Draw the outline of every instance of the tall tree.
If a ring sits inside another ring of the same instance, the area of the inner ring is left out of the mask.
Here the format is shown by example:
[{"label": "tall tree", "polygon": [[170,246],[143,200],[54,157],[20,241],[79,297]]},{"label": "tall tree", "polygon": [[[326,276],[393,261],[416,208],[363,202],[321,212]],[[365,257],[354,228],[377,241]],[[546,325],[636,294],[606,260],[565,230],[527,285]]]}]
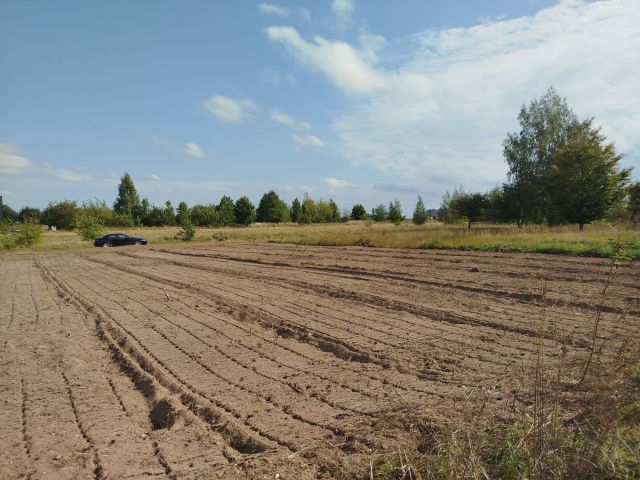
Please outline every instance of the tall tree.
[{"label": "tall tree", "polygon": [[73,230],[76,226],[76,220],[79,210],[76,201],[64,200],[60,202],[50,202],[49,204],[42,213],[43,223],[50,226],[54,226],[59,229],[68,230]]},{"label": "tall tree", "polygon": [[485,195],[478,193],[474,193],[466,192],[461,189],[451,198],[449,208],[455,211],[457,216],[466,218],[468,225],[468,229],[470,229],[472,223],[478,221],[485,213],[487,202]]},{"label": "tall tree", "polygon": [[256,218],[256,211],[255,207],[248,197],[244,196],[239,198],[236,202],[234,206],[234,211],[236,222],[241,225],[249,225],[255,222]]},{"label": "tall tree", "polygon": [[357,204],[353,206],[350,216],[352,220],[363,220],[367,218],[367,215],[365,207],[361,204]]},{"label": "tall tree", "polygon": [[234,203],[230,196],[225,195],[221,199],[217,208],[220,223],[224,226],[235,224],[236,220],[234,210]]},{"label": "tall tree", "polygon": [[593,127],[593,118],[572,125],[565,143],[554,152],[546,185],[547,194],[562,217],[572,223],[578,223],[581,232],[586,223],[602,218],[622,202],[627,192],[631,169],[620,169],[619,165],[622,155],[616,153],[615,146],[611,143],[605,144],[606,138],[599,128]]},{"label": "tall tree", "polygon": [[174,208],[172,205],[171,201],[167,200],[165,203],[164,214],[164,225],[166,225],[170,226],[175,225],[176,221],[176,218]]},{"label": "tall tree", "polygon": [[419,225],[424,224],[428,218],[428,214],[425,207],[421,196],[419,196],[413,213],[412,220],[414,224]]},{"label": "tall tree", "polygon": [[114,210],[117,214],[124,215],[128,215],[135,219],[139,220],[141,208],[141,203],[139,198],[133,181],[130,175],[125,172],[121,179],[118,189],[118,195],[114,204]]},{"label": "tall tree", "polygon": [[296,223],[299,221],[302,211],[302,206],[300,202],[297,197],[293,200],[290,210],[290,219],[291,221]]},{"label": "tall tree", "polygon": [[272,190],[263,195],[260,201],[256,214],[258,222],[276,223],[287,222],[289,219],[289,209],[285,202],[281,200],[277,193]]},{"label": "tall tree", "polygon": [[626,208],[629,218],[634,225],[640,223],[640,182],[636,182],[629,186],[628,191],[628,199],[627,203]]},{"label": "tall tree", "polygon": [[183,201],[179,203],[177,210],[176,217],[176,221],[178,225],[182,225],[182,219],[188,217],[190,221],[190,212],[188,206],[186,202]]},{"label": "tall tree", "polygon": [[386,206],[384,204],[380,204],[378,205],[372,209],[372,213],[371,216],[374,221],[383,221],[387,220],[388,215],[388,211]]},{"label": "tall tree", "polygon": [[518,212],[518,223],[529,222],[538,222],[545,219],[552,224],[557,216],[555,206],[548,197],[545,185],[550,173],[550,168],[555,150],[566,143],[571,125],[577,121],[575,114],[568,106],[565,99],[561,98],[551,86],[543,97],[534,100],[527,106],[523,105],[518,116],[521,131],[514,133],[509,133],[503,143],[503,153],[509,168],[508,177],[515,194],[512,200]]},{"label": "tall tree", "polygon": [[404,219],[402,212],[400,201],[396,199],[389,203],[388,212],[388,220],[395,224],[395,225],[399,225]]},{"label": "tall tree", "polygon": [[38,223],[40,222],[41,213],[40,209],[26,206],[19,211],[18,215],[18,219],[23,222]]},{"label": "tall tree", "polygon": [[307,194],[305,194],[302,204],[301,211],[298,221],[300,223],[309,224],[315,222],[317,217],[316,210],[316,202]]}]

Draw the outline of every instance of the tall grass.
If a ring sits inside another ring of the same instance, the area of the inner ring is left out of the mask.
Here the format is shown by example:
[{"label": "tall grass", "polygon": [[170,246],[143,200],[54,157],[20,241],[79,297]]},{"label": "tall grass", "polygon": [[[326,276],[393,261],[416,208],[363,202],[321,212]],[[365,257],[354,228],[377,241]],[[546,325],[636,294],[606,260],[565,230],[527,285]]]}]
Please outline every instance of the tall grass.
[{"label": "tall grass", "polygon": [[[587,225],[584,232],[579,232],[577,226],[548,227],[544,226],[527,226],[520,228],[513,225],[476,225],[469,230],[464,226],[454,225],[450,226],[435,222],[417,226],[405,221],[397,227],[390,223],[356,222],[342,224],[299,225],[293,224],[257,224],[243,228],[196,228],[194,242],[229,240],[242,240],[309,245],[340,246],[360,246],[429,249],[433,248],[582,255],[609,258],[613,251],[609,239],[615,235],[613,227],[603,224]],[[70,232],[46,232],[39,248],[43,250],[90,247],[91,243],[82,241],[78,235]],[[126,228],[120,230],[126,233],[147,238],[150,243],[175,243],[179,227],[157,227],[153,228]],[[625,246],[625,254],[631,258],[640,259],[640,230],[620,229],[620,240]]]},{"label": "tall grass", "polygon": [[[640,345],[634,344],[628,336],[604,339],[598,335],[601,313],[616,271],[626,259],[619,240],[611,244],[613,256],[597,307],[591,318],[592,332],[590,348],[580,356],[569,355],[570,348],[561,326],[550,321],[546,313],[546,288],[543,287],[542,301],[538,308],[535,353],[527,363],[521,365],[520,388],[516,389],[510,408],[498,415],[482,416],[486,399],[481,400],[473,414],[448,422],[434,422],[427,419],[415,419],[415,442],[411,445],[404,445],[396,451],[373,459],[364,477],[372,480],[409,479],[536,479],[568,480],[573,479],[640,479]],[[555,332],[553,343],[545,341],[543,332]]]}]

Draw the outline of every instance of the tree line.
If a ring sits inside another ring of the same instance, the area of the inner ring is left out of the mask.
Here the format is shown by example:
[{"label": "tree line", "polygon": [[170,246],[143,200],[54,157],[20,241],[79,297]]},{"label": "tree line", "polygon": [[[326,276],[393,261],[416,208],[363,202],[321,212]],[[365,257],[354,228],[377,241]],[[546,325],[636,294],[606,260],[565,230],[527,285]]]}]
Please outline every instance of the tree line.
[{"label": "tree line", "polygon": [[[518,116],[520,131],[508,133],[503,143],[503,155],[508,168],[507,182],[486,192],[469,192],[460,187],[443,196],[437,219],[449,223],[466,222],[470,229],[472,222],[515,223],[519,226],[529,223],[556,225],[566,223],[577,223],[582,231],[585,224],[604,218],[628,221],[637,224],[640,220],[640,182],[630,183],[631,168],[620,168],[621,156],[594,123],[593,118],[581,121],[552,87],[542,97],[522,106]],[[97,225],[113,227],[189,225],[199,227],[220,227],[234,225],[249,225],[255,222],[275,223],[292,222],[301,224],[342,222],[352,220],[390,221],[397,225],[405,219],[399,200],[377,205],[368,213],[362,204],[355,204],[351,210],[340,210],[333,200],[316,200],[307,195],[287,205],[274,190],[264,193],[257,207],[245,195],[235,200],[225,194],[218,203],[188,205],[181,201],[176,208],[169,201],[159,206],[151,204],[147,198],[140,200],[131,176],[126,172],[121,179],[116,200],[111,208],[103,201],[95,199],[79,204],[75,201],[52,202],[43,210],[26,206],[16,213],[7,205],[3,206],[3,218],[14,221],[39,222],[69,230],[81,227],[88,229]],[[421,224],[431,217],[419,196],[412,217],[414,224]]]},{"label": "tree line", "polygon": [[[70,200],[51,202],[42,210],[26,206],[17,213],[5,205],[5,217],[10,220],[46,224],[65,230],[99,231],[101,227],[168,226],[217,227],[249,225],[256,222],[269,223],[293,222],[301,224],[345,222],[351,220],[389,221],[398,224],[405,219],[400,201],[396,199],[387,205],[383,204],[374,207],[369,214],[361,203],[354,205],[351,210],[340,210],[334,200],[313,199],[306,193],[301,201],[296,197],[289,206],[273,189],[263,194],[257,208],[248,197],[243,196],[234,201],[230,196],[224,195],[217,204],[197,204],[190,207],[183,200],[176,208],[169,200],[160,206],[151,204],[147,198],[140,200],[132,177],[126,172],[120,180],[116,200],[111,208],[104,200],[91,200],[80,203]],[[414,223],[423,224],[428,218],[428,212],[419,196],[413,218]]]},{"label": "tree line", "polygon": [[481,220],[498,223],[516,223],[520,226],[528,223],[556,225],[569,223],[578,224],[581,231],[585,224],[604,218],[611,218],[639,223],[640,219],[640,182],[630,183],[631,168],[620,168],[622,155],[616,152],[614,144],[607,141],[600,128],[594,126],[594,118],[580,120],[552,86],[542,97],[521,108],[518,118],[521,131],[508,134],[503,143],[503,154],[509,169],[507,182],[484,193],[466,191],[461,187],[443,196],[439,217],[446,222],[466,221],[470,229],[471,223]]}]

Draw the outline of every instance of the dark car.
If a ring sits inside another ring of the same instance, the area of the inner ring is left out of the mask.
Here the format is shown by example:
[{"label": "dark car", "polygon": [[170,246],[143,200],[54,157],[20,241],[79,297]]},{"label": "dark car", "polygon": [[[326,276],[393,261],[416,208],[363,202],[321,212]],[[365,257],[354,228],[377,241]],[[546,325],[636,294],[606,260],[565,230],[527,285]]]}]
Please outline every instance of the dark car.
[{"label": "dark car", "polygon": [[114,246],[135,245],[147,245],[147,240],[143,238],[137,237],[132,237],[125,234],[119,233],[109,233],[99,238],[94,241],[94,245],[97,247],[110,247]]}]

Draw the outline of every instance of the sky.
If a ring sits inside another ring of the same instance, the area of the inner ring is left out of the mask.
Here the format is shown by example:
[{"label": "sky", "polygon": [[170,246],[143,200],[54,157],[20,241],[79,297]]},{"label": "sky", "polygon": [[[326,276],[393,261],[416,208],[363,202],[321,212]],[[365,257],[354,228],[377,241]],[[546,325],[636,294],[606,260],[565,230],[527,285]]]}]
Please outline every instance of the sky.
[{"label": "sky", "polygon": [[343,210],[362,202],[367,209],[398,198],[409,216],[420,194],[428,208],[437,208],[444,193],[462,185],[466,190],[484,191],[507,180],[501,145],[508,132],[518,131],[517,115],[521,107],[553,86],[580,118],[592,118],[623,155],[623,165],[635,167],[634,180],[640,176],[640,0],[388,0],[240,1],[176,0],[96,1],[0,0],[0,196],[16,210],[24,206],[44,207],[51,201],[101,199],[113,204],[122,173],[131,173],[139,194],[154,203],[218,203],[222,195],[249,196],[256,205],[264,192],[273,189],[289,202],[307,193],[317,199],[334,199]]}]

